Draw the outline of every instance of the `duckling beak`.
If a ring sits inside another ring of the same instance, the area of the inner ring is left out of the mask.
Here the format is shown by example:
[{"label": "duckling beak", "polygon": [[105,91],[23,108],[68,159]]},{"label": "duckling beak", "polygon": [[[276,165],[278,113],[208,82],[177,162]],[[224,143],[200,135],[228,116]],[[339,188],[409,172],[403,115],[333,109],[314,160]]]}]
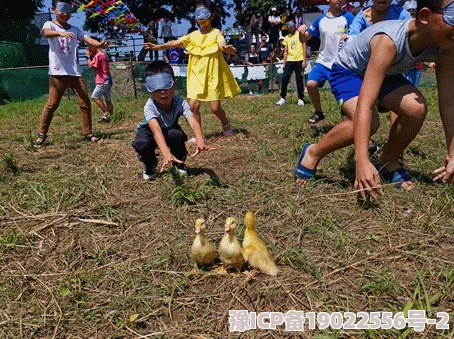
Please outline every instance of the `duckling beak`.
[{"label": "duckling beak", "polygon": [[200,227],[198,227],[195,229],[195,233],[197,234],[200,233],[201,230]]},{"label": "duckling beak", "polygon": [[229,227],[225,229],[225,233],[228,234],[229,234],[230,230],[231,231],[230,227]]}]

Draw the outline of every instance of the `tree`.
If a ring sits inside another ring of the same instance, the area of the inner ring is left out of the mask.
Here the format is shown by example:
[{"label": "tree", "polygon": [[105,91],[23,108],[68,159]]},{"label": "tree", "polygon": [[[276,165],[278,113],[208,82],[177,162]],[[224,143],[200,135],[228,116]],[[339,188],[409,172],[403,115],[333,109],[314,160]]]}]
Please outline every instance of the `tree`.
[{"label": "tree", "polygon": [[43,0],[17,0],[13,1],[4,1],[0,2],[0,22],[7,21],[17,20],[32,19],[38,12],[43,6]]},{"label": "tree", "polygon": [[30,32],[33,31],[31,21],[33,18],[43,6],[42,0],[16,0],[14,1],[4,1],[0,2],[0,20],[2,29],[0,31],[0,41],[25,42],[30,38]]},{"label": "tree", "polygon": [[[191,20],[196,7],[196,0],[123,0],[124,3],[143,26],[146,26],[152,20],[156,20],[163,17],[164,15],[168,15],[171,20],[180,23],[184,19]],[[127,33],[112,25],[109,27],[100,27],[99,24],[103,17],[100,16],[93,19],[87,19],[86,23],[86,27],[93,32],[101,32],[105,33],[112,38],[118,37],[120,38]],[[225,0],[213,0],[212,3],[214,5],[222,23],[225,23],[225,19],[230,16],[234,5],[227,4]]]}]

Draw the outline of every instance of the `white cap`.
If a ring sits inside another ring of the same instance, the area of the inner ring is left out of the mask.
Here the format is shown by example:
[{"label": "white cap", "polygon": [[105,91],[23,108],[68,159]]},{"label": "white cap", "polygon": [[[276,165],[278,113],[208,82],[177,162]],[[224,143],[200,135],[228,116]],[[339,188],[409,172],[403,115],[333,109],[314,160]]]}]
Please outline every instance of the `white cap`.
[{"label": "white cap", "polygon": [[276,7],[272,7],[271,10],[272,11],[277,11],[277,8]]},{"label": "white cap", "polygon": [[408,11],[409,10],[416,10],[417,8],[417,1],[413,0],[409,0],[405,2],[402,6],[402,7]]}]

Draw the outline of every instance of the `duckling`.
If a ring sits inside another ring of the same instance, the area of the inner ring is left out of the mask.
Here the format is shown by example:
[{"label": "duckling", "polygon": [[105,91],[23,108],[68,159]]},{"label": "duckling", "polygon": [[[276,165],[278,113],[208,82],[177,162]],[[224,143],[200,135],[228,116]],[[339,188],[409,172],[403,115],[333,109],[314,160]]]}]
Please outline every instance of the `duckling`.
[{"label": "duckling", "polygon": [[276,276],[278,274],[279,270],[271,256],[264,242],[260,237],[255,228],[255,224],[254,215],[252,211],[248,211],[245,216],[244,223],[245,221],[246,228],[242,245],[243,246],[242,251],[244,259],[254,268],[264,273],[272,276]]},{"label": "duckling", "polygon": [[241,245],[235,235],[235,231],[237,226],[235,218],[230,217],[226,219],[225,226],[225,234],[222,238],[219,244],[218,251],[222,265],[220,272],[225,273],[227,272],[226,268],[233,267],[237,267],[240,272],[244,263],[244,259],[242,253]]},{"label": "duckling", "polygon": [[213,265],[215,256],[215,247],[205,235],[206,226],[204,218],[198,218],[195,223],[195,231],[196,235],[190,249],[190,254],[191,258],[195,261],[197,265],[206,266]]}]

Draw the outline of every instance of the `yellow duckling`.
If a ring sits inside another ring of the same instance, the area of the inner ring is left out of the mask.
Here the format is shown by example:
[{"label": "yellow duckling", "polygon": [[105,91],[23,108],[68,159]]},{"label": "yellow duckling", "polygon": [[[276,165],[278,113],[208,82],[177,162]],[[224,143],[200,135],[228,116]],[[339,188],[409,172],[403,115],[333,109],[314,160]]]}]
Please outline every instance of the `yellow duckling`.
[{"label": "yellow duckling", "polygon": [[237,226],[235,218],[230,217],[226,219],[225,226],[225,234],[222,238],[219,244],[218,251],[222,263],[222,267],[221,271],[226,273],[226,269],[230,267],[237,267],[240,272],[244,263],[244,259],[242,253],[241,245],[235,235],[235,231]]},{"label": "yellow duckling", "polygon": [[264,242],[255,229],[254,212],[248,211],[245,216],[244,223],[245,221],[246,229],[244,235],[242,246],[243,246],[242,250],[244,259],[254,268],[268,275],[275,276],[278,274],[279,270],[269,252]]},{"label": "yellow duckling", "polygon": [[205,235],[206,226],[204,218],[198,218],[195,223],[195,231],[196,235],[194,240],[190,249],[190,254],[191,258],[195,261],[197,265],[206,266],[213,265],[215,256],[215,248],[214,246]]}]

